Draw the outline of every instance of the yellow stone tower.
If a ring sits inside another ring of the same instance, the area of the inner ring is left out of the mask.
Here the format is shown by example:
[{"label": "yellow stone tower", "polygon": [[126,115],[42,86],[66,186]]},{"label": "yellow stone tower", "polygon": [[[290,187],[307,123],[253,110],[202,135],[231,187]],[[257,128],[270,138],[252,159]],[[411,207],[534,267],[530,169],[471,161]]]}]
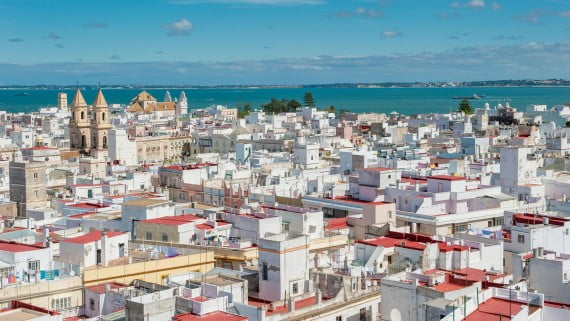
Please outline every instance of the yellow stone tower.
[{"label": "yellow stone tower", "polygon": [[92,139],[91,140],[91,145],[92,149],[99,150],[106,150],[108,145],[108,132],[111,127],[109,116],[109,108],[101,89],[99,89],[92,107],[91,132]]},{"label": "yellow stone tower", "polygon": [[90,140],[91,136],[91,126],[88,114],[89,108],[80,90],[77,89],[73,100],[71,104],[71,117],[69,125],[70,135],[70,144],[71,148],[80,150],[89,151],[91,144]]}]

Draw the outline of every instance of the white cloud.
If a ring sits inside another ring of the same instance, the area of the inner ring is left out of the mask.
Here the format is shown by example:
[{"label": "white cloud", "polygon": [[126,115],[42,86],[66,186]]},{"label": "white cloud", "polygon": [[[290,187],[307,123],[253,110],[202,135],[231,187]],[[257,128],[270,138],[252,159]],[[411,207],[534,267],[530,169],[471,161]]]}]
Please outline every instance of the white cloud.
[{"label": "white cloud", "polygon": [[178,21],[176,21],[170,24],[165,25],[161,25],[162,29],[169,30],[170,30],[169,35],[174,36],[180,36],[189,35],[191,30],[193,26],[192,22],[191,22],[185,18],[183,18]]},{"label": "white cloud", "polygon": [[483,8],[486,6],[486,2],[483,0],[469,0],[465,5],[465,7],[472,8]]},{"label": "white cloud", "polygon": [[[190,81],[194,84],[286,84],[352,82],[407,81],[441,80],[446,81],[508,79],[534,79],[567,78],[567,72],[570,68],[570,42],[548,43],[530,42],[523,44],[463,47],[439,52],[397,53],[386,55],[362,56],[323,56],[299,58],[284,58],[261,60],[218,62],[137,62],[109,61],[104,63],[72,62],[37,64],[0,64],[0,82],[15,84],[30,84],[41,83],[48,79],[54,82],[73,84],[78,77],[86,82],[125,83],[186,84]],[[161,80],[167,83],[156,83]]]},{"label": "white cloud", "polygon": [[403,34],[400,32],[398,31],[394,31],[389,30],[381,32],[381,37],[384,38],[392,38],[401,37]]}]

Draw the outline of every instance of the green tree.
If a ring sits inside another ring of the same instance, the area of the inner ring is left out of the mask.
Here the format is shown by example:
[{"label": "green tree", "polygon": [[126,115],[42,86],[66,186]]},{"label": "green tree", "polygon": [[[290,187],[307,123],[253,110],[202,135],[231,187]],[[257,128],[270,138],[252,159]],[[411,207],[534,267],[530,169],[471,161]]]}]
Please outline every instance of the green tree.
[{"label": "green tree", "polygon": [[315,107],[316,105],[316,103],[313,96],[311,92],[307,92],[304,94],[303,105],[303,106],[308,107]]},{"label": "green tree", "polygon": [[328,107],[323,110],[324,111],[328,112],[329,113],[336,113],[336,107],[333,105],[332,105]]},{"label": "green tree", "polygon": [[251,111],[251,103],[247,102],[249,103],[241,104],[240,103],[237,107],[238,111],[238,118],[244,119],[247,115],[249,115]]},{"label": "green tree", "polygon": [[294,99],[287,101],[287,106],[288,112],[294,112],[299,108],[301,107],[301,103]]},{"label": "green tree", "polygon": [[279,100],[275,98],[271,98],[271,101],[263,105],[262,106],[263,111],[267,113],[273,114],[276,113],[285,112],[287,109],[287,101],[285,100]]},{"label": "green tree", "polygon": [[339,115],[341,115],[345,113],[350,113],[350,111],[346,109],[340,109],[339,111]]},{"label": "green tree", "polygon": [[458,111],[464,112],[466,114],[473,114],[473,110],[470,103],[467,99],[462,99],[459,104]]},{"label": "green tree", "polygon": [[566,127],[569,128],[570,126],[570,121],[566,121]]}]

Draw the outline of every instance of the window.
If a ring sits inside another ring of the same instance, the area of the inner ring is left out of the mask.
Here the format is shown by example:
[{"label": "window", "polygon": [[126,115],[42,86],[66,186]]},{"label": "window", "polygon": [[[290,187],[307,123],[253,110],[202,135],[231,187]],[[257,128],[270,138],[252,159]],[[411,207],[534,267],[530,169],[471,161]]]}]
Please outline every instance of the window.
[{"label": "window", "polygon": [[84,111],[81,111],[81,119],[84,119],[85,118],[85,114]]},{"label": "window", "polygon": [[292,292],[293,294],[297,294],[299,290],[298,287],[298,283],[294,282],[296,283],[293,283],[292,288]]},{"label": "window", "polygon": [[37,180],[39,175],[38,174],[36,171],[34,174],[33,172],[33,176],[34,180]]},{"label": "window", "polygon": [[39,194],[39,191],[38,190],[34,190],[34,197],[36,197],[37,198]]},{"label": "window", "polygon": [[455,224],[454,227],[454,233],[467,231],[469,228],[469,224],[465,223],[463,224]]},{"label": "window", "polygon": [[54,299],[52,301],[52,309],[57,310],[62,310],[71,308],[71,297],[64,297],[66,298],[62,298]]},{"label": "window", "polygon": [[146,240],[152,240],[152,232],[146,232]]},{"label": "window", "polygon": [[95,310],[95,303],[94,299],[90,299],[89,302],[90,311],[91,310]]},{"label": "window", "polygon": [[125,253],[125,244],[123,243],[119,243],[119,257],[124,257]]},{"label": "window", "polygon": [[360,311],[359,316],[359,320],[362,321],[366,321],[366,308],[361,308]]},{"label": "window", "polygon": [[335,321],[342,321],[342,316],[336,316]]},{"label": "window", "polygon": [[264,262],[262,266],[262,280],[268,280],[268,266],[266,262]]},{"label": "window", "polygon": [[525,236],[521,234],[518,234],[517,239],[518,243],[525,243]]},{"label": "window", "polygon": [[28,264],[28,270],[33,271],[39,271],[40,269],[40,267],[39,260],[35,260],[33,261],[29,261]]},{"label": "window", "polygon": [[168,234],[166,233],[162,233],[162,238],[161,238],[163,242],[168,242]]}]

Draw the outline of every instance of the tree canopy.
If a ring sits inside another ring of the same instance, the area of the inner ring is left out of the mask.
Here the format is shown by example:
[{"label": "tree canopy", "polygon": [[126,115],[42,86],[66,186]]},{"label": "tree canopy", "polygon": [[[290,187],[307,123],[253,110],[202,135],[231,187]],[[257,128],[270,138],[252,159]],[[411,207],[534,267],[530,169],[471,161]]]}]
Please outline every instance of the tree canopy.
[{"label": "tree canopy", "polygon": [[247,115],[249,115],[251,111],[251,103],[247,102],[249,103],[242,104],[238,104],[237,108],[238,110],[238,118],[244,119]]},{"label": "tree canopy", "polygon": [[469,101],[470,100],[464,99],[462,99],[459,104],[458,109],[458,111],[464,112],[466,114],[473,114],[473,110]]},{"label": "tree canopy", "polygon": [[332,105],[324,109],[322,110],[325,111],[329,113],[336,113],[336,107],[333,105]]},{"label": "tree canopy", "polygon": [[313,96],[311,92],[307,92],[304,94],[303,105],[303,106],[308,107],[315,107],[316,105],[316,103]]},{"label": "tree canopy", "polygon": [[271,98],[271,101],[267,103],[262,105],[262,108],[264,112],[273,114],[277,113],[288,112],[295,112],[301,105],[297,100],[293,99],[289,100],[287,99],[283,99],[279,100],[275,98]]}]

